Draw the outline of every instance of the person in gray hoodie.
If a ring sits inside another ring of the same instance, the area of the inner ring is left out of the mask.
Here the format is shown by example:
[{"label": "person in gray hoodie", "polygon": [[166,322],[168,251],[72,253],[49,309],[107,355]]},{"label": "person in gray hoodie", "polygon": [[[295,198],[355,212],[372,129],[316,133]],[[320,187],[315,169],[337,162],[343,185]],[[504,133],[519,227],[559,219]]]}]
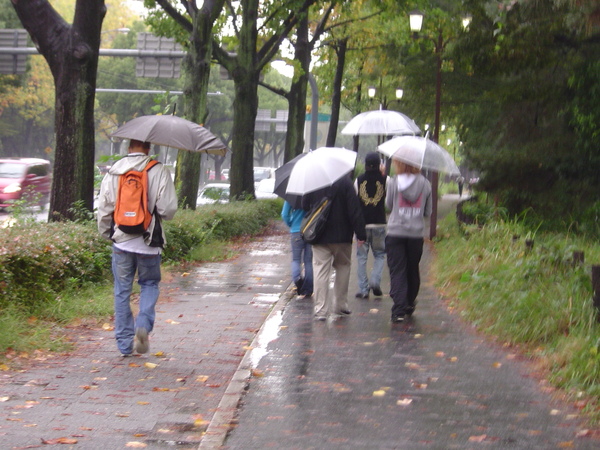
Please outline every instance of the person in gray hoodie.
[{"label": "person in gray hoodie", "polygon": [[420,277],[419,264],[422,256],[424,241],[424,218],[430,216],[432,211],[431,186],[428,180],[421,174],[419,169],[397,160],[393,160],[396,175],[389,180],[387,187],[386,206],[391,212],[388,219],[387,232],[385,243],[388,267],[390,274],[390,295],[394,303],[391,312],[391,320],[395,323],[403,322],[407,316],[411,316],[414,311],[420,286]]},{"label": "person in gray hoodie", "polygon": [[[155,319],[155,307],[159,294],[161,253],[166,241],[161,221],[172,219],[177,209],[177,198],[169,169],[159,163],[148,171],[148,210],[154,212],[149,228],[143,234],[128,234],[115,226],[113,215],[117,199],[120,176],[133,169],[139,171],[143,170],[151,159],[149,155],[150,143],[131,140],[128,154],[113,165],[102,181],[98,202],[97,220],[99,233],[105,238],[113,242],[112,267],[114,279],[115,331],[117,346],[122,356],[131,356],[133,352],[146,353],[149,349],[148,334],[152,331]],[[137,271],[140,288],[139,312],[135,320],[130,305],[130,298],[134,277]]]}]

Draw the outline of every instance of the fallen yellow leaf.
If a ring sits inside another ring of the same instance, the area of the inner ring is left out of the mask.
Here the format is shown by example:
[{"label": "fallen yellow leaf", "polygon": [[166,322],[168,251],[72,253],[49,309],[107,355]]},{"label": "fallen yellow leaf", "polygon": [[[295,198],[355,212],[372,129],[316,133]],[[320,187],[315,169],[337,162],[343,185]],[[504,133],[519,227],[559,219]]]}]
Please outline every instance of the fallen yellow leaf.
[{"label": "fallen yellow leaf", "polygon": [[147,369],[148,368],[153,369],[157,367],[158,365],[159,364],[148,362],[144,363],[144,365]]},{"label": "fallen yellow leaf", "polygon": [[373,396],[378,397],[380,397],[385,396],[386,392],[385,390],[381,389],[382,390],[377,390],[373,392]]},{"label": "fallen yellow leaf", "polygon": [[191,274],[187,272],[183,272],[185,273],[182,273],[182,277],[186,277],[190,275]]},{"label": "fallen yellow leaf", "polygon": [[150,404],[150,402],[144,401],[138,401],[137,403],[140,405],[146,405]]},{"label": "fallen yellow leaf", "polygon": [[154,356],[159,357],[160,357],[164,356],[164,352],[162,351],[158,351],[160,352],[156,352],[154,355]]},{"label": "fallen yellow leaf", "polygon": [[196,378],[197,383],[198,382],[199,382],[203,383],[207,381],[209,377],[205,375],[201,375]]},{"label": "fallen yellow leaf", "polygon": [[10,367],[5,364],[0,364],[0,371],[8,371]]},{"label": "fallen yellow leaf", "polygon": [[476,436],[472,436],[468,438],[469,442],[483,442],[487,437],[488,436],[484,434],[485,435]]},{"label": "fallen yellow leaf", "polygon": [[102,329],[106,331],[112,331],[114,330],[114,326],[113,326],[109,323],[105,323],[102,325]]},{"label": "fallen yellow leaf", "polygon": [[492,366],[495,368],[499,368],[503,365],[499,362],[494,362]]}]

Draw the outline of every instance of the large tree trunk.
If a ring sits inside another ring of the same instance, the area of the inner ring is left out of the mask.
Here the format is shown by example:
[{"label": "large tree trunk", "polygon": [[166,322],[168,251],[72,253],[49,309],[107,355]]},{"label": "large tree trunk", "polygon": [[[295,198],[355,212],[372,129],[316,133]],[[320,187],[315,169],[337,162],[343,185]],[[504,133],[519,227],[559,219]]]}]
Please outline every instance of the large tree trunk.
[{"label": "large tree trunk", "polygon": [[[208,114],[207,103],[207,97],[210,74],[210,62],[212,47],[212,24],[210,12],[202,8],[193,18],[193,30],[190,36],[190,48],[184,60],[183,72],[185,76],[184,97],[184,116],[189,120],[196,123],[203,124]],[[176,183],[178,190],[180,206],[184,208],[195,209],[200,180],[201,164],[201,154],[181,150],[178,154],[177,162]]]},{"label": "large tree trunk", "polygon": [[49,220],[55,221],[74,218],[73,205],[80,200],[86,209],[93,210],[93,191],[95,148],[94,105],[101,27],[106,11],[104,0],[77,0],[73,24],[69,25],[54,9],[47,0],[12,0],[13,5],[22,23],[50,67],[55,82],[55,121],[56,143],[53,186],[51,196]]},{"label": "large tree trunk", "polygon": [[288,97],[289,103],[289,109],[285,147],[284,162],[287,162],[303,152],[304,146],[304,132],[306,117],[306,102],[309,71],[310,69],[310,47],[308,37],[308,15],[305,15],[299,22],[296,30],[297,36],[297,40],[295,46],[295,60],[299,61],[301,65],[301,73],[293,79]]},{"label": "large tree trunk", "polygon": [[347,38],[346,38],[340,41],[336,47],[336,53],[338,60],[333,86],[333,90],[331,102],[332,102],[332,109],[328,134],[326,142],[326,146],[334,148],[336,139],[340,112],[341,98],[341,93],[347,46]]},{"label": "large tree trunk", "polygon": [[254,152],[254,131],[258,105],[258,72],[254,70],[248,71],[245,67],[239,66],[234,73],[235,91],[233,123],[235,124],[232,134],[232,153],[230,173],[231,198],[235,200],[242,200],[249,196],[254,196],[253,156]]}]

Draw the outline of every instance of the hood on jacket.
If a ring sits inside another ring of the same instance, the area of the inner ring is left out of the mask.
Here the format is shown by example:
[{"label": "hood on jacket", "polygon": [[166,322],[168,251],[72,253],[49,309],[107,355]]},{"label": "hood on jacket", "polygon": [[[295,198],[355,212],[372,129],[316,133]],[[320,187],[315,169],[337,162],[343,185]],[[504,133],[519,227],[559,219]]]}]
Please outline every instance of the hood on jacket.
[{"label": "hood on jacket", "polygon": [[398,190],[401,194],[408,202],[413,203],[418,199],[422,192],[426,179],[422,176],[417,176],[413,174],[402,174],[398,176]]},{"label": "hood on jacket", "polygon": [[110,175],[121,175],[126,173],[131,170],[142,171],[146,166],[150,160],[150,156],[142,154],[132,154],[125,156],[118,161],[113,164],[109,171]]}]

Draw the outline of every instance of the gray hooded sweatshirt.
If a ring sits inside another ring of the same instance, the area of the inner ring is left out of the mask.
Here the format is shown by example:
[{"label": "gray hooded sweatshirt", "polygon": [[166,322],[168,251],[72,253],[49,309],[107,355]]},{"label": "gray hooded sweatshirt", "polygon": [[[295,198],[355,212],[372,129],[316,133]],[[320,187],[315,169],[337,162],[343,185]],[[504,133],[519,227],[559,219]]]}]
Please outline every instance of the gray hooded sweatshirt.
[{"label": "gray hooded sweatshirt", "polygon": [[[98,200],[98,208],[97,219],[99,232],[105,238],[117,243],[127,241],[142,235],[127,234],[114,227],[113,217],[118,191],[119,176],[133,169],[141,171],[147,164],[151,157],[141,154],[133,154],[124,157],[115,163],[103,179]],[[163,164],[158,164],[148,172],[148,206],[150,211],[155,211],[161,220],[171,220],[177,209],[177,199],[173,182],[169,170]],[[157,219],[154,215],[148,230],[143,236],[146,244],[150,246],[157,223]],[[164,232],[161,228],[162,247],[166,241]]]},{"label": "gray hooded sweatshirt", "polygon": [[431,190],[431,186],[428,180],[422,174],[401,174],[389,179],[386,190],[386,206],[391,212],[388,220],[387,229],[387,235],[398,237],[422,238],[424,234],[424,217],[429,217],[432,211]]}]

